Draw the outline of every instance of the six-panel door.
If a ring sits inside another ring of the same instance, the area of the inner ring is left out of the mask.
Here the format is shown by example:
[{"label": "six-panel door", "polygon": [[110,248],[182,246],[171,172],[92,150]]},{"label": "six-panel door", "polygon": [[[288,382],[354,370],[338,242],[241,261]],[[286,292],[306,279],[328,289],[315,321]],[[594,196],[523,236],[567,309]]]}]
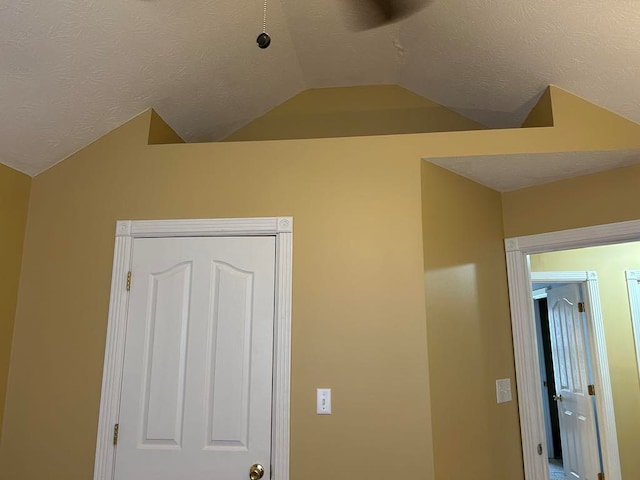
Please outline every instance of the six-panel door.
[{"label": "six-panel door", "polygon": [[597,480],[597,476],[600,471],[600,456],[598,446],[594,403],[588,391],[588,386],[591,380],[588,347],[588,339],[584,314],[579,311],[579,303],[581,299],[580,288],[576,283],[563,286],[555,286],[548,291],[548,305],[554,372],[556,387],[557,403],[560,425],[564,468],[567,478],[578,480]]}]

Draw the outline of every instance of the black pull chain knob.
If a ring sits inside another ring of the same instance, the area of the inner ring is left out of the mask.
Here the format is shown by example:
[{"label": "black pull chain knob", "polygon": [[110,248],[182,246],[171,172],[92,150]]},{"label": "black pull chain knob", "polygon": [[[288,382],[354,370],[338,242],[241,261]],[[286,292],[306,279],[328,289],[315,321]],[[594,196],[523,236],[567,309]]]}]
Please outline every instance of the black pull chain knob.
[{"label": "black pull chain knob", "polygon": [[259,48],[264,49],[265,49],[270,45],[271,41],[270,37],[266,32],[262,32],[264,33],[259,34],[256,41]]},{"label": "black pull chain knob", "polygon": [[267,4],[268,0],[264,0],[263,9],[263,24],[262,33],[258,35],[256,40],[258,47],[262,49],[266,49],[270,45],[271,41],[270,36],[266,33],[267,15]]}]

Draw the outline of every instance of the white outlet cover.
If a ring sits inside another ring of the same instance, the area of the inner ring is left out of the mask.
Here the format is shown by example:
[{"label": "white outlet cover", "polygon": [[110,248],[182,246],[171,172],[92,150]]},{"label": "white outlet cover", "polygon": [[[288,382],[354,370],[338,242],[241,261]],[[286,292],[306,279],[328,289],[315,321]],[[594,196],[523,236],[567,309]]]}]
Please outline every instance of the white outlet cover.
[{"label": "white outlet cover", "polygon": [[505,379],[500,379],[496,380],[496,386],[497,402],[498,404],[512,401],[511,382],[510,377]]}]

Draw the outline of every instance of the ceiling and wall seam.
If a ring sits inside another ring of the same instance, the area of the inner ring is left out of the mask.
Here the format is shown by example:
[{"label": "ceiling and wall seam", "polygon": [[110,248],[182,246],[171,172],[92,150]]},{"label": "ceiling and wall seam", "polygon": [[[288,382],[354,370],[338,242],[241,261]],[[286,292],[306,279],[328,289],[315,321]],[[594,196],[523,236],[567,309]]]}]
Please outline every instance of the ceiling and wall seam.
[{"label": "ceiling and wall seam", "polygon": [[491,128],[512,128],[520,125],[546,85],[555,84],[635,122],[640,120],[637,79],[640,74],[640,59],[637,54],[640,5],[632,2],[563,4],[550,0],[531,3],[472,0],[433,1],[415,15],[396,23],[369,30],[357,29],[355,25],[364,12],[361,2],[313,2],[286,0],[270,1],[267,28],[273,40],[271,48],[260,51],[254,41],[262,26],[262,5],[195,0],[186,4],[170,0],[97,2],[80,0],[40,3],[28,0],[8,3],[0,20],[0,42],[3,46],[2,98],[4,127],[0,133],[0,162],[32,175],[69,156],[147,108],[155,108],[187,142],[206,142],[221,139],[304,89],[331,86],[375,85],[396,83]]}]

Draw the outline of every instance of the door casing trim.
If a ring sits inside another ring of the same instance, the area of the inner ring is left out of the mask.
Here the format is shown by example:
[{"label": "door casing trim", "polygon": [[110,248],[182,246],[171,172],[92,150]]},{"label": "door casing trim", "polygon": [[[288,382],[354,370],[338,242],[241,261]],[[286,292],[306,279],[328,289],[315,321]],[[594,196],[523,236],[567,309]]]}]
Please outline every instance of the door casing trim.
[{"label": "door casing trim", "polygon": [[115,449],[113,442],[113,427],[118,422],[129,294],[126,288],[127,278],[132,259],[132,246],[134,238],[171,237],[269,236],[276,236],[276,260],[272,413],[272,479],[277,480],[289,480],[289,453],[291,341],[292,269],[293,217],[265,217],[257,218],[121,221],[116,223],[114,256],[100,407],[93,480],[112,480],[114,471]]},{"label": "door casing trim", "polygon": [[630,305],[630,310],[632,322],[635,347],[636,349],[636,358],[638,366],[638,373],[640,376],[640,270],[627,270],[626,274],[628,294]]},{"label": "door casing trim", "polygon": [[[528,255],[574,248],[611,244],[640,240],[640,221],[630,221],[526,236],[507,238],[505,244],[514,349],[525,479],[530,480],[547,480],[549,475],[547,464],[542,406],[542,401],[539,394],[540,377],[538,368],[537,345],[534,323],[533,302],[531,294],[531,282]],[[603,446],[603,458],[605,478],[612,480],[621,480],[620,466],[617,445],[617,440],[615,436]],[[608,365],[604,340],[604,331],[601,324],[599,328],[594,328],[595,339],[599,342],[593,353],[603,367]],[[606,416],[602,422],[616,428],[613,407],[601,413]],[[596,375],[601,375],[605,369],[608,377],[608,368],[602,368]],[[542,445],[542,453],[538,454],[538,445]]]}]

